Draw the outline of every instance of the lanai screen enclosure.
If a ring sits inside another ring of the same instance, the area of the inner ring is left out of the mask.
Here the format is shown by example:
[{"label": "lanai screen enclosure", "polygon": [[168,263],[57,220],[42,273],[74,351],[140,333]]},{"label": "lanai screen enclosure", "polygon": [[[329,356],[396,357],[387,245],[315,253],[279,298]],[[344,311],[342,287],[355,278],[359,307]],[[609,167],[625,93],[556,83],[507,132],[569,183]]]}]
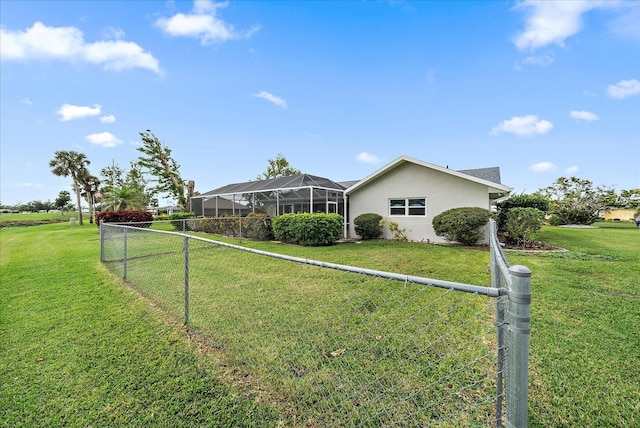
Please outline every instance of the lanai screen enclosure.
[{"label": "lanai screen enclosure", "polygon": [[219,188],[191,198],[190,210],[198,215],[216,217],[227,215],[246,215],[252,213],[262,213],[273,217],[287,213],[337,213],[345,216],[345,206],[344,191],[346,187],[328,179],[307,174],[291,175],[272,179],[231,184]]}]

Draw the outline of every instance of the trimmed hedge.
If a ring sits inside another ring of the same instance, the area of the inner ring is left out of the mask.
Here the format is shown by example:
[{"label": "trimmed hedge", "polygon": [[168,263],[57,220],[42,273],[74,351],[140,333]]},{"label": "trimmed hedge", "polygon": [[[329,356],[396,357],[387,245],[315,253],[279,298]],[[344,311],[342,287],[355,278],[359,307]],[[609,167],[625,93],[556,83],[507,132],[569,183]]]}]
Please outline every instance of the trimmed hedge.
[{"label": "trimmed hedge", "polygon": [[509,211],[516,208],[534,208],[546,213],[549,209],[549,203],[548,199],[540,195],[535,195],[519,194],[510,196],[509,198],[495,204],[497,211],[497,215],[496,222],[497,220],[499,230],[504,231],[506,224]]},{"label": "trimmed hedge", "polygon": [[244,217],[242,225],[242,233],[244,237],[251,239],[266,241],[267,240],[272,240],[274,237],[272,225],[272,219],[266,214],[252,213]]},{"label": "trimmed hedge", "polygon": [[96,224],[99,228],[101,222],[110,223],[135,223],[130,226],[141,227],[150,227],[153,220],[153,214],[147,211],[102,211],[96,214]]},{"label": "trimmed hedge", "polygon": [[284,242],[307,246],[324,246],[333,244],[341,237],[343,230],[343,217],[338,214],[331,214],[317,213],[313,214],[305,213],[300,214],[285,214],[272,219],[273,232],[275,239]]},{"label": "trimmed hedge", "polygon": [[465,207],[451,209],[443,212],[434,217],[432,224],[436,235],[442,236],[449,241],[456,241],[466,245],[474,245],[483,237],[482,228],[487,224],[491,214],[489,210],[477,207]]},{"label": "trimmed hedge", "polygon": [[157,220],[169,220],[176,231],[187,231],[191,230],[190,226],[190,222],[184,220],[190,219],[195,217],[195,213],[191,212],[178,212],[180,213],[164,214],[156,217]]},{"label": "trimmed hedge", "polygon": [[252,214],[242,217],[238,215],[233,215],[217,217],[194,218],[187,221],[188,225],[188,230],[219,235],[237,237],[241,237],[258,240],[273,240],[272,222],[271,218],[265,214]]},{"label": "trimmed hedge", "polygon": [[354,219],[354,225],[356,234],[364,240],[378,239],[383,233],[381,222],[384,218],[380,215],[375,213],[366,213],[358,216]]}]

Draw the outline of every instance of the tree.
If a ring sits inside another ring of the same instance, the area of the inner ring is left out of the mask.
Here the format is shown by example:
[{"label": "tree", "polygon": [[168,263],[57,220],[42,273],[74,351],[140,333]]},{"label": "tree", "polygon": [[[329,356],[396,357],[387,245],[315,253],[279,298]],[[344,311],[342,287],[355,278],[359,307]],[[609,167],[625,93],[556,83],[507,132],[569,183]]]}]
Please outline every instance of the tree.
[{"label": "tree", "polygon": [[295,168],[291,167],[288,161],[282,154],[278,154],[276,159],[269,159],[268,161],[269,165],[266,171],[261,174],[257,176],[257,180],[263,180],[275,178],[282,176],[288,176],[297,175],[301,174],[301,171]]},{"label": "tree", "polygon": [[560,177],[550,186],[543,189],[539,189],[536,193],[545,197],[549,200],[549,213],[552,217],[552,222],[559,224],[583,224],[588,225],[594,222],[599,216],[600,211],[606,207],[610,199],[610,194],[609,190],[602,187],[594,187],[592,182],[588,180],[575,177]]},{"label": "tree", "polygon": [[71,200],[71,197],[69,192],[65,190],[66,191],[61,191],[55,201],[54,206],[59,209],[60,209],[61,213],[61,217],[64,213],[64,210],[68,205]]},{"label": "tree", "polygon": [[85,168],[80,174],[79,179],[82,189],[81,194],[85,199],[89,206],[89,216],[90,222],[92,225],[95,212],[94,204],[95,206],[95,195],[98,191],[100,183],[99,179],[88,172]]},{"label": "tree", "polygon": [[123,178],[124,170],[115,164],[110,167],[103,168],[100,173],[103,178],[100,190],[102,210],[107,211],[132,210],[145,210],[149,204],[151,197],[151,192],[148,188],[148,182],[144,177],[139,165],[131,162],[131,168]]},{"label": "tree", "polygon": [[90,162],[85,154],[73,151],[65,151],[63,150],[54,152],[54,158],[49,163],[50,168],[52,168],[52,173],[57,176],[61,176],[66,177],[71,176],[73,183],[73,188],[76,194],[79,222],[81,226],[83,223],[81,201],[81,183],[79,177],[86,173],[85,171]]},{"label": "tree", "polygon": [[640,209],[640,188],[632,188],[634,189],[621,190],[619,197],[617,201],[618,206],[626,208],[636,209]]},{"label": "tree", "polygon": [[171,156],[171,150],[166,146],[162,144],[159,140],[149,129],[144,132],[139,133],[142,140],[142,146],[136,149],[143,154],[138,158],[138,164],[149,174],[155,178],[156,185],[153,192],[166,192],[168,196],[174,197],[177,201],[177,204],[184,209],[186,207],[185,188],[185,182],[181,177],[179,171],[180,166]]},{"label": "tree", "polygon": [[[287,160],[282,154],[278,154],[276,159],[269,159],[268,161],[269,165],[265,171],[256,177],[256,180],[263,180],[272,179],[284,176],[291,176],[301,174],[301,171],[291,166]],[[243,198],[249,208],[263,210],[268,201],[274,201],[276,197],[276,192],[263,192],[254,194],[248,193],[243,195]],[[275,204],[271,206],[275,209]]]}]

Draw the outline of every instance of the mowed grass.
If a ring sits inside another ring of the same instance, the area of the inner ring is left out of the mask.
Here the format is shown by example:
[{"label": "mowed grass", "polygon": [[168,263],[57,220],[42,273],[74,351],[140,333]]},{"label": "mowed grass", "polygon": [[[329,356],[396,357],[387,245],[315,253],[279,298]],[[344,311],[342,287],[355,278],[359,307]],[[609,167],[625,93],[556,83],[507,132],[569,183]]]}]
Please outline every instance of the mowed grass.
[{"label": "mowed grass", "polygon": [[180,326],[169,323],[161,313],[117,282],[99,263],[98,231],[95,225],[70,228],[67,224],[0,230],[0,426],[16,427],[87,426],[238,426],[276,425],[277,413],[248,390],[229,386],[222,381],[215,356],[203,354],[188,340]]},{"label": "mowed grass", "polygon": [[[58,213],[28,213],[0,213],[0,228],[18,227],[25,226],[39,225],[65,222],[69,223],[71,218],[73,218],[77,220],[78,216],[77,212],[70,211],[72,212]],[[89,217],[87,213],[83,213],[83,221],[88,222]]]},{"label": "mowed grass", "polygon": [[[245,386],[224,367],[235,362],[216,353],[201,354],[184,336],[180,326],[167,321],[158,311],[113,280],[98,263],[96,226],[71,229],[68,224],[1,231],[0,338],[0,425],[17,426],[149,426],[195,426],[276,426],[284,409],[256,387],[260,383],[250,379]],[[512,264],[524,264],[532,269],[532,319],[529,426],[638,426],[640,410],[639,295],[640,231],[630,224],[598,223],[599,229],[544,228],[544,241],[570,250],[559,254],[507,253]],[[443,246],[390,242],[339,245],[325,248],[309,248],[243,241],[243,245],[309,258],[476,284],[488,284],[488,252]],[[291,374],[304,373],[305,366],[283,367]],[[247,364],[238,366],[238,370],[252,370],[252,357]],[[229,339],[218,344],[228,347],[237,346]]]},{"label": "mowed grass", "polygon": [[[493,302],[490,298],[413,284],[295,263],[190,239],[189,268],[189,324],[210,346],[222,352],[241,378],[276,402],[287,406],[283,421],[287,426],[430,425],[457,427],[490,422],[495,416],[495,331],[492,314]],[[182,237],[133,229],[127,231],[127,280],[143,293],[180,318],[183,312]],[[123,235],[118,234],[105,236],[109,269],[122,275]],[[399,250],[391,243],[369,242],[349,245],[349,251],[377,252]],[[486,253],[474,253],[478,260],[486,259]],[[325,254],[338,250],[339,246],[324,249]],[[483,269],[479,268],[479,276],[488,279]]]},{"label": "mowed grass", "polygon": [[525,264],[533,271],[532,284],[532,325],[530,359],[530,426],[552,427],[629,427],[640,426],[640,230],[632,223],[599,222],[594,229],[577,229],[557,227],[544,227],[542,234],[544,241],[569,250],[561,253],[506,253],[512,264]]},{"label": "mowed grass", "polygon": [[[532,331],[531,336],[529,425],[536,427],[551,427],[600,426],[623,427],[640,425],[640,246],[640,230],[631,222],[597,222],[594,228],[570,228],[545,226],[540,237],[544,242],[568,250],[563,252],[506,252],[512,265],[521,264],[532,269]],[[233,243],[299,256],[384,270],[398,271],[435,278],[479,284],[488,283],[487,253],[454,247],[378,241],[360,244],[349,244],[326,248],[303,248],[217,237]]]}]

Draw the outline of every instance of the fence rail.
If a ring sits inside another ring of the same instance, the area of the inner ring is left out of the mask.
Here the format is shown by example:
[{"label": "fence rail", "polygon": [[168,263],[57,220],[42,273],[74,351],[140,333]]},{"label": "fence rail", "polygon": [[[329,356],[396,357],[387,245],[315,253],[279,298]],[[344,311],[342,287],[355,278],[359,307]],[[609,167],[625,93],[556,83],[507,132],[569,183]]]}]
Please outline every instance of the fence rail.
[{"label": "fence rail", "polygon": [[528,344],[529,336],[529,270],[521,266],[510,267],[497,239],[495,224],[491,223],[491,263],[492,283],[489,287],[386,272],[277,254],[180,233],[105,223],[101,225],[101,261],[114,273],[175,317],[181,318],[206,342],[220,351],[235,373],[242,373],[242,385],[259,392],[282,409],[283,426],[488,426],[527,427]]}]

